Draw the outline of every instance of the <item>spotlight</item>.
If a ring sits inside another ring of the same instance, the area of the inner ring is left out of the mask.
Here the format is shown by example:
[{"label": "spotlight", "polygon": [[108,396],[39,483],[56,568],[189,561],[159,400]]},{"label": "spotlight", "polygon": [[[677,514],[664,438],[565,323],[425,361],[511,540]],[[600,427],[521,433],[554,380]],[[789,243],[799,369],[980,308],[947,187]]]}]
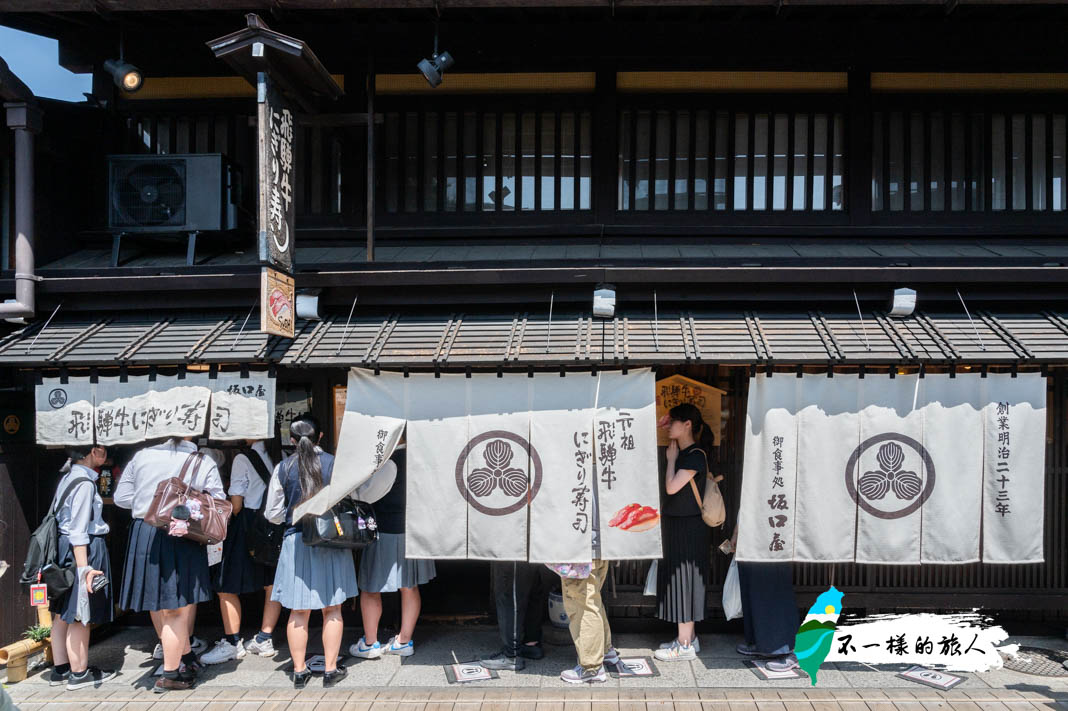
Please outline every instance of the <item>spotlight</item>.
[{"label": "spotlight", "polygon": [[894,290],[891,308],[888,315],[895,317],[904,317],[912,315],[916,306],[916,291],[908,288],[898,288]]},{"label": "spotlight", "polygon": [[445,51],[440,53],[435,52],[430,59],[424,59],[419,62],[417,66],[419,70],[424,76],[432,88],[438,87],[442,81],[442,76],[445,71],[453,66],[455,62],[452,56],[449,52]]},{"label": "spotlight", "polygon": [[615,287],[610,284],[601,284],[596,287],[593,297],[593,305],[592,309],[594,317],[605,318],[611,318],[615,315],[616,299],[616,294]]},{"label": "spotlight", "polygon": [[112,77],[114,82],[119,88],[128,93],[133,93],[138,91],[143,85],[143,77],[139,69],[133,65],[121,60],[114,60],[110,59],[104,61],[103,67]]}]

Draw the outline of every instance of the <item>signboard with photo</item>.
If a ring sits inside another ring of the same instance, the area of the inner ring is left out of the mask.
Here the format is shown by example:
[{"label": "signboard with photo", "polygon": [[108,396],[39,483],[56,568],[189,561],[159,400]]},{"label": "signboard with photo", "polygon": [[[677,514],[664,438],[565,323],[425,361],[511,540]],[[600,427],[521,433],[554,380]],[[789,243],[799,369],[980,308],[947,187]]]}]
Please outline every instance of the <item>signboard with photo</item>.
[{"label": "signboard with photo", "polygon": [[261,320],[261,331],[271,335],[293,338],[295,334],[295,283],[293,278],[272,268],[264,267],[261,272],[260,308]]},{"label": "signboard with photo", "polygon": [[[658,421],[674,407],[684,403],[693,404],[701,413],[702,417],[713,433],[715,445],[719,446],[721,435],[721,398],[726,392],[722,390],[681,375],[674,375],[656,381],[656,417]],[[658,446],[667,446],[670,442],[666,429],[658,429]]]}]

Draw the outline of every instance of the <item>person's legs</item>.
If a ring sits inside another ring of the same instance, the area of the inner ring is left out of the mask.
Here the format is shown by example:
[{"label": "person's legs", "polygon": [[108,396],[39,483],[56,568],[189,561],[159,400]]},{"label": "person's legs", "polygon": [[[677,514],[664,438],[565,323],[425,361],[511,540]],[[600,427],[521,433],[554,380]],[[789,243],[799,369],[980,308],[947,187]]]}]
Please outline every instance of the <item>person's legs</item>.
[{"label": "person's legs", "polygon": [[491,562],[491,571],[499,633],[505,654],[510,657],[518,655],[523,625],[521,609],[525,613],[525,606],[520,608],[519,582],[517,578],[519,566],[526,564],[510,561]]},{"label": "person's legs", "polygon": [[598,669],[603,665],[605,651],[611,646],[611,635],[603,609],[600,593],[608,568],[608,563],[604,561],[594,561],[590,577],[583,579],[561,579],[565,610],[569,618],[569,629],[577,651],[579,665],[585,670]]},{"label": "person's legs", "polygon": [[280,602],[271,600],[273,585],[268,585],[265,589],[265,597],[264,608],[261,623],[261,632],[267,635],[271,635],[280,617],[282,607]]},{"label": "person's legs", "polygon": [[336,670],[344,629],[340,605],[323,608],[322,612],[323,616],[323,628],[322,637],[325,660],[325,672],[331,672]]},{"label": "person's legs", "polygon": [[223,623],[224,631],[226,635],[238,635],[240,631],[242,608],[240,600],[237,594],[218,592],[220,606],[220,610]]},{"label": "person's legs", "polygon": [[530,581],[524,586],[528,591],[524,613],[523,641],[528,645],[535,645],[541,642],[543,624],[547,615],[547,602],[551,583],[548,577],[553,574],[544,565],[528,564],[527,576]]},{"label": "person's legs", "polygon": [[173,672],[178,670],[183,654],[189,651],[189,631],[188,622],[191,616],[188,608],[192,606],[177,609],[160,611],[161,633],[161,642],[164,654],[164,671]]},{"label": "person's legs", "polygon": [[691,621],[690,622],[678,623],[678,634],[677,639],[680,644],[688,647],[693,643],[695,623]]},{"label": "person's legs", "polygon": [[400,589],[401,609],[401,627],[396,640],[397,644],[406,644],[412,639],[417,621],[421,611],[421,596],[418,586]]},{"label": "person's legs", "polygon": [[158,640],[162,640],[162,611],[150,611],[150,617]]},{"label": "person's legs", "polygon": [[51,643],[53,662],[56,667],[59,667],[70,664],[67,648],[67,643],[68,625],[56,614],[53,618],[51,630]]},{"label": "person's legs", "polygon": [[308,625],[310,617],[310,610],[291,610],[287,627],[287,639],[290,653],[294,666],[294,672],[300,673],[306,670],[305,660],[308,640]]},{"label": "person's legs", "polygon": [[359,597],[365,644],[372,645],[378,641],[377,636],[378,628],[382,613],[382,600],[381,593],[374,593],[361,590]]},{"label": "person's legs", "polygon": [[69,625],[66,634],[65,645],[72,674],[80,674],[87,670],[88,664],[88,650],[90,634],[90,628],[82,623],[76,622]]}]

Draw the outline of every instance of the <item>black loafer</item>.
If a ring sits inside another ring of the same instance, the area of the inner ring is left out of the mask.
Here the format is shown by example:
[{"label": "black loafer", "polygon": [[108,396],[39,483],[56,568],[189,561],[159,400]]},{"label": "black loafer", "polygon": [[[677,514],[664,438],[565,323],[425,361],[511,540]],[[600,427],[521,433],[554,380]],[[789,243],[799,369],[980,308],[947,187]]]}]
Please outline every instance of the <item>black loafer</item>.
[{"label": "black loafer", "polygon": [[347,670],[343,665],[338,664],[335,670],[325,672],[323,676],[323,685],[325,689],[334,686],[347,676]]},{"label": "black loafer", "polygon": [[301,672],[294,671],[292,677],[293,678],[294,688],[299,689],[305,688],[312,676],[311,670],[305,667],[305,670]]},{"label": "black loafer", "polygon": [[541,643],[534,645],[522,645],[519,650],[520,656],[524,657],[528,659],[537,660],[544,658],[545,654]]}]

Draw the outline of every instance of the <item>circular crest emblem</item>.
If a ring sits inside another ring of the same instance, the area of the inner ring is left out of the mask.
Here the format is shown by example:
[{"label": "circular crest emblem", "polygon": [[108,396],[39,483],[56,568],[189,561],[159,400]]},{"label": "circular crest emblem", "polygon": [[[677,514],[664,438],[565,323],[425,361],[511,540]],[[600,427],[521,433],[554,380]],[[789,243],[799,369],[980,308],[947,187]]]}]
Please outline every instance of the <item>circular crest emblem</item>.
[{"label": "circular crest emblem", "polygon": [[923,446],[913,438],[897,433],[884,433],[865,440],[852,452],[845,469],[846,487],[852,499],[869,514],[884,519],[902,518],[917,511],[929,497],[935,485],[935,469],[931,456]]},{"label": "circular crest emblem", "polygon": [[17,434],[21,427],[21,422],[19,417],[13,414],[8,414],[3,421],[3,428],[6,433],[10,435]]},{"label": "circular crest emblem", "polygon": [[48,396],[49,405],[55,409],[59,409],[66,405],[68,398],[66,391],[60,388],[51,390]]},{"label": "circular crest emblem", "polygon": [[508,515],[524,507],[536,497],[542,482],[542,466],[539,455],[526,439],[512,432],[501,430],[484,432],[471,439],[460,453],[455,469],[455,478],[458,489],[473,508],[487,515],[496,516]]}]

